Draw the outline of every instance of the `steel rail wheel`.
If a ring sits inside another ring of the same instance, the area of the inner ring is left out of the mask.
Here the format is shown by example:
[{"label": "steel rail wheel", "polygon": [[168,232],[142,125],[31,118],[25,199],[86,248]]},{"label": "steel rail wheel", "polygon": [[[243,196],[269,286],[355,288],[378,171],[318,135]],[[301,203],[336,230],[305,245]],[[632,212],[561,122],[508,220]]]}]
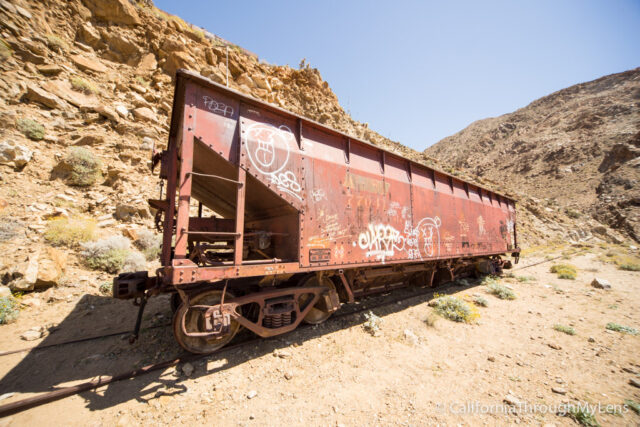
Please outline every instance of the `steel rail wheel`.
[{"label": "steel rail wheel", "polygon": [[[320,298],[303,319],[303,322],[310,324],[319,324],[324,322],[330,317],[332,313],[327,306],[325,298]],[[321,280],[319,280],[317,275],[313,274],[302,279],[300,286],[306,286],[313,287],[322,286],[328,288],[330,292],[337,292],[334,284],[332,280],[323,276]],[[298,301],[301,308],[304,307],[307,301],[313,297],[309,294],[305,294],[300,297]]]},{"label": "steel rail wheel", "polygon": [[[241,327],[239,323],[232,319],[228,334],[211,338],[197,337],[189,337],[184,334],[181,325],[184,316],[186,329],[189,333],[205,332],[203,311],[190,309],[183,304],[180,304],[173,317],[173,330],[175,338],[181,347],[189,352],[197,354],[204,354],[211,353],[221,348],[230,342]],[[190,303],[193,305],[215,305],[220,303],[222,295],[222,291],[218,290],[209,290],[190,297]],[[226,292],[225,297],[225,301],[235,297],[230,292]]]}]

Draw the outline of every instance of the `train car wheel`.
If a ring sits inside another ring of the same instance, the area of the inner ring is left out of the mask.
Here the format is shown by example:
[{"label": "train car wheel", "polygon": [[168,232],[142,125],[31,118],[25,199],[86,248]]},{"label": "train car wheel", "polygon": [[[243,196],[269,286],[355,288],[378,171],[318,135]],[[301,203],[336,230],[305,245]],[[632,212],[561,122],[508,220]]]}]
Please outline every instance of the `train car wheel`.
[{"label": "train car wheel", "polygon": [[[319,324],[324,322],[330,317],[332,313],[326,305],[325,299],[321,298],[308,313],[304,318],[303,321],[308,324]],[[301,286],[310,286],[314,287],[319,286],[323,286],[328,288],[330,292],[337,292],[333,281],[326,277],[322,277],[320,281],[317,275],[313,274],[306,277],[300,283]],[[308,294],[306,295],[302,295],[299,299],[299,303],[302,309],[305,305],[305,304],[312,296]]]},{"label": "train car wheel", "polygon": [[[232,319],[229,331],[226,335],[213,338],[191,337],[185,335],[182,330],[181,324],[182,318],[186,316],[185,321],[185,325],[188,332],[205,332],[204,325],[204,319],[201,311],[195,310],[189,310],[184,304],[180,304],[173,317],[173,330],[175,339],[182,348],[192,353],[201,354],[205,354],[213,352],[221,348],[230,342],[240,328],[240,324]],[[191,297],[190,301],[192,305],[214,305],[220,303],[222,291],[218,290],[210,290]],[[227,300],[234,297],[231,293],[227,292],[224,299]]]}]

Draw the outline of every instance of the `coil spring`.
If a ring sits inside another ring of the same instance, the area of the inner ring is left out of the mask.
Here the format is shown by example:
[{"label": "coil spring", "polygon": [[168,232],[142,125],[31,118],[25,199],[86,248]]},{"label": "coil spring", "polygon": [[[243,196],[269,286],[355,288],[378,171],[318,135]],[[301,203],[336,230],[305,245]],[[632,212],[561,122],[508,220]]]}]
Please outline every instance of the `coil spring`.
[{"label": "coil spring", "polygon": [[275,329],[284,326],[290,325],[292,322],[292,312],[284,313],[273,315],[269,315],[264,317],[263,323],[264,327]]}]

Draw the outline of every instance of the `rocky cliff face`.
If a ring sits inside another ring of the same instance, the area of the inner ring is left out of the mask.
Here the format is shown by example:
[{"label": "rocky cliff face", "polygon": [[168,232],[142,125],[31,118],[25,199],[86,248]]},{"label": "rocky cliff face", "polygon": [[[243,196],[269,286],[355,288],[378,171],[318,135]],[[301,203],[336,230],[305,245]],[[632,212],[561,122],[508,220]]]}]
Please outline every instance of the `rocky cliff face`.
[{"label": "rocky cliff face", "polygon": [[[594,219],[640,242],[640,67],[564,89],[539,99],[512,113],[475,122],[460,132],[444,139],[427,149],[425,153],[455,167],[477,175],[484,179],[504,182],[509,188],[540,200],[541,205],[566,214],[578,221]],[[590,222],[587,231],[604,233],[603,225]]]}]

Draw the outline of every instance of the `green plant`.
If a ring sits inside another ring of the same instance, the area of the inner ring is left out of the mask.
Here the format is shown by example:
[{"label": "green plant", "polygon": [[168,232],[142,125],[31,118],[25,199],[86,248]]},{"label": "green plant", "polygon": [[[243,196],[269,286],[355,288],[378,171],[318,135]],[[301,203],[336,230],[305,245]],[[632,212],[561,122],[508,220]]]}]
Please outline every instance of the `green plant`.
[{"label": "green plant", "polygon": [[77,216],[79,217],[63,218],[54,219],[48,222],[46,230],[44,234],[45,239],[53,246],[59,246],[76,247],[83,243],[94,239],[96,231],[96,224],[95,220]]},{"label": "green plant", "polygon": [[6,217],[2,216],[4,217],[0,217],[0,242],[4,241],[8,241],[16,237],[20,234],[19,232],[23,225],[21,222],[11,217]]},{"label": "green plant", "polygon": [[149,82],[141,76],[137,76],[135,79],[135,81],[139,84],[143,86],[149,86]]},{"label": "green plant", "polygon": [[101,284],[99,288],[100,293],[107,295],[112,294],[113,290],[113,284],[110,282],[105,282]]},{"label": "green plant", "polygon": [[190,32],[194,37],[196,40],[197,41],[201,42],[203,41],[205,37],[204,32],[200,29],[196,28],[193,28]]},{"label": "green plant", "polygon": [[425,319],[424,318],[424,323],[428,326],[430,327],[434,327],[437,322],[440,318],[435,312],[431,311],[430,310]]},{"label": "green plant", "polygon": [[46,34],[47,45],[52,49],[60,52],[68,50],[68,44],[61,38],[60,37],[53,34],[48,34],[47,36]]},{"label": "green plant", "polygon": [[70,80],[71,85],[74,90],[88,94],[95,94],[99,92],[95,85],[79,77],[72,77]]},{"label": "green plant", "polygon": [[576,219],[580,217],[581,216],[580,212],[567,208],[565,211],[566,215],[571,218],[574,219]]},{"label": "green plant", "polygon": [[488,307],[488,305],[489,305],[487,300],[481,296],[475,296],[473,300],[474,304],[479,305],[477,306]]},{"label": "green plant", "polygon": [[17,127],[24,135],[33,140],[42,140],[45,134],[45,130],[44,126],[39,123],[35,120],[26,118],[27,119],[19,119],[17,122]]},{"label": "green plant", "polygon": [[102,161],[93,154],[89,149],[82,147],[70,147],[62,163],[62,168],[68,170],[70,183],[77,186],[89,186],[94,184],[101,176]]},{"label": "green plant", "polygon": [[640,264],[634,263],[624,263],[626,264],[622,264],[617,267],[621,270],[632,271],[640,271]]},{"label": "green plant", "polygon": [[600,427],[599,423],[593,414],[585,407],[578,406],[576,407],[571,407],[567,414],[567,416],[575,421],[580,424],[586,427]]},{"label": "green plant", "polygon": [[1,38],[0,39],[0,58],[3,59],[7,59],[12,56],[12,51],[8,44]]},{"label": "green plant", "polygon": [[451,295],[441,296],[437,296],[430,304],[433,305],[435,312],[441,316],[453,321],[471,323],[480,316],[477,309],[460,298]]},{"label": "green plant", "polygon": [[557,274],[557,277],[561,279],[568,279],[573,280],[576,278],[577,272],[576,267],[570,264],[557,264],[550,267],[550,272]]},{"label": "green plant", "polygon": [[505,286],[500,284],[496,282],[492,282],[487,286],[488,292],[496,296],[501,299],[512,300],[516,298],[515,293],[510,289]]},{"label": "green plant", "polygon": [[624,404],[630,408],[639,415],[640,415],[640,404],[632,400],[628,399],[624,401]]},{"label": "green plant", "polygon": [[535,277],[531,276],[517,276],[516,279],[520,282],[524,283],[537,280]]},{"label": "green plant", "polygon": [[121,236],[112,236],[93,242],[88,242],[82,245],[82,250],[81,254],[86,265],[93,269],[102,270],[114,274],[122,270],[128,257],[131,254],[129,240]]},{"label": "green plant", "polygon": [[606,329],[618,332],[625,333],[632,335],[637,335],[639,331],[634,328],[618,324],[613,322],[609,322],[606,326]]},{"label": "green plant", "polygon": [[562,332],[569,335],[575,335],[576,333],[574,328],[567,326],[559,324],[555,324],[553,327],[553,329],[557,331]]},{"label": "green plant", "polygon": [[138,233],[138,237],[134,243],[142,252],[147,260],[150,261],[158,258],[161,252],[161,246],[162,240],[161,236],[148,230],[142,230]]},{"label": "green plant", "polygon": [[11,295],[6,297],[0,297],[0,324],[7,324],[12,322],[18,317],[19,313],[18,307],[15,300]]}]

